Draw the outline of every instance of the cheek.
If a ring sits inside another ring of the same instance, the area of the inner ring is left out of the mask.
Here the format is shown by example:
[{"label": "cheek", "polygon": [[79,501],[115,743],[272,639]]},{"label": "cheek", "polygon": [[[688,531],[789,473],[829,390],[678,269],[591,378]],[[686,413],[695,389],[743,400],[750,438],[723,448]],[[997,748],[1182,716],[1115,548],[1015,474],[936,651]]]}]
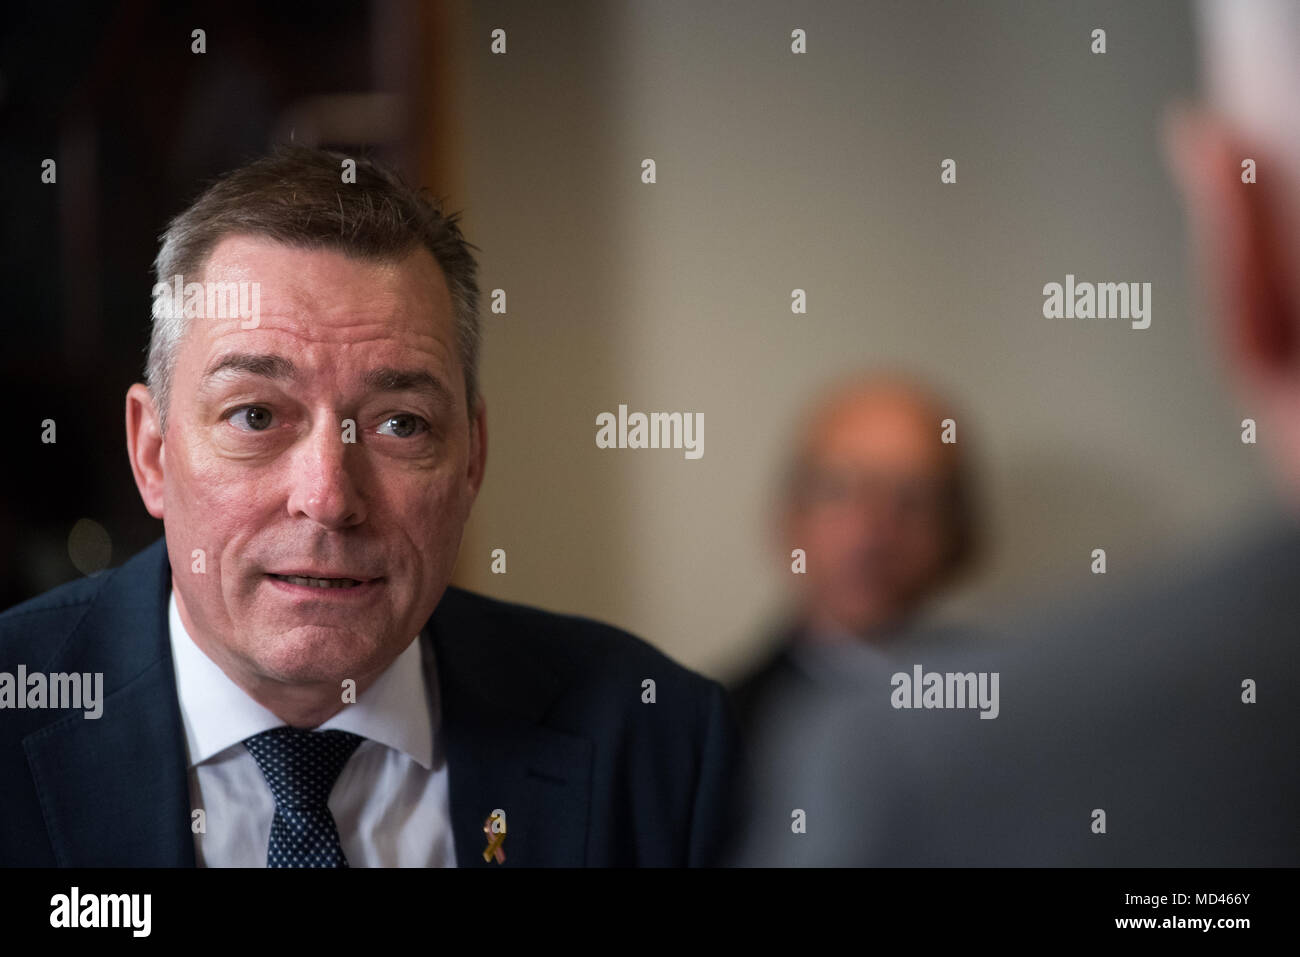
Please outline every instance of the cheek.
[{"label": "cheek", "polygon": [[203,444],[178,445],[167,461],[167,482],[180,506],[192,512],[209,509],[204,519],[214,524],[223,523],[229,510],[241,511],[256,507],[264,501],[273,486],[263,471],[213,455]]},{"label": "cheek", "polygon": [[851,516],[846,514],[838,515],[827,513],[817,517],[808,523],[810,548],[815,549],[827,557],[836,557],[853,548],[859,540],[859,531]]},{"label": "cheek", "polygon": [[897,586],[908,591],[926,591],[941,570],[943,562],[943,544],[930,534],[913,534],[905,538],[897,550],[892,575]]},{"label": "cheek", "polygon": [[929,570],[941,563],[946,547],[945,541],[942,535],[931,528],[914,530],[906,539],[906,553],[916,566]]},{"label": "cheek", "polygon": [[[429,565],[439,566],[454,560],[466,516],[466,505],[461,491],[450,481],[442,480],[401,489],[387,498],[382,508],[386,521],[396,523]],[[372,508],[372,519],[378,518]]]},{"label": "cheek", "polygon": [[393,553],[406,552],[415,564],[412,571],[423,586],[440,577],[449,577],[457,555],[468,508],[464,490],[449,472],[413,473],[397,470],[379,470],[369,477],[366,493],[366,521],[359,531],[364,535],[389,542]]},{"label": "cheek", "polygon": [[191,450],[178,446],[167,462],[165,492],[167,537],[188,555],[201,548],[207,565],[207,574],[202,584],[214,592],[231,584],[229,561],[237,557],[242,545],[269,525],[267,514],[275,505],[274,483],[259,478],[253,470],[235,467],[225,462],[193,455]]}]

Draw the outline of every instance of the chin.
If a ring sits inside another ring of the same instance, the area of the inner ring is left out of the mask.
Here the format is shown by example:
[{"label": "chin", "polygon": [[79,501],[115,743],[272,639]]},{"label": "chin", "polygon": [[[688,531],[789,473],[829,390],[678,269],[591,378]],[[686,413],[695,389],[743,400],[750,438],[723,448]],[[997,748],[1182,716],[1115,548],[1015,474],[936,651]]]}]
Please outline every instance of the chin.
[{"label": "chin", "polygon": [[859,606],[851,609],[845,609],[838,618],[843,624],[846,629],[859,636],[868,636],[876,634],[891,627],[897,619],[889,610],[876,606],[865,608]]},{"label": "chin", "polygon": [[339,682],[347,678],[358,679],[383,663],[384,646],[375,642],[373,634],[359,634],[348,629],[326,626],[300,626],[289,631],[265,637],[252,652],[254,660],[262,672],[281,681],[294,684],[302,683]]}]

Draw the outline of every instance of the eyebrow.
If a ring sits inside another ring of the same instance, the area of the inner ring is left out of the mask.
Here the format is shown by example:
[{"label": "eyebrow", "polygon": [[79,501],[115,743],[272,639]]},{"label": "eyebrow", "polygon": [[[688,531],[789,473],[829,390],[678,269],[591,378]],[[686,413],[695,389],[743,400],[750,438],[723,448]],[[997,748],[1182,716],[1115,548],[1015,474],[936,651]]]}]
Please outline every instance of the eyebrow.
[{"label": "eyebrow", "polygon": [[[385,366],[368,371],[362,381],[369,391],[388,393],[409,391],[424,394],[440,404],[449,407],[455,406],[455,399],[451,391],[439,378],[422,369],[403,369]],[[274,354],[230,353],[214,361],[203,375],[206,380],[225,373],[246,374],[274,380],[295,379],[299,371],[291,360]]]},{"label": "eyebrow", "polygon": [[204,373],[204,380],[228,372],[248,374],[271,379],[293,379],[297,373],[295,365],[288,359],[272,354],[230,353],[214,361]]},{"label": "eyebrow", "polygon": [[369,390],[377,392],[402,392],[409,391],[424,394],[440,404],[449,407],[455,406],[455,399],[450,389],[437,377],[422,369],[407,370],[388,367],[381,367],[366,373],[363,382]]}]

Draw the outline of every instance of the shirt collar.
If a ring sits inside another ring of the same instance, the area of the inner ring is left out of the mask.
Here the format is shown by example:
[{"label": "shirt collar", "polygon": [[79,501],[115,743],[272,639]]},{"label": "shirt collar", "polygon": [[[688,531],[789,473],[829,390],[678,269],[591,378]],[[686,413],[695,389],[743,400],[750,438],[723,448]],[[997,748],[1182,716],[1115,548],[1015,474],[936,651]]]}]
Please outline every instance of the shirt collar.
[{"label": "shirt collar", "polygon": [[[195,644],[183,625],[173,590],[169,600],[169,634],[179,701],[191,768],[251,736],[285,724],[275,714],[254,700]],[[433,767],[433,737],[438,719],[438,684],[431,650],[427,661],[418,635],[388,668],[356,700],[320,726],[320,730],[333,729],[349,731],[403,753],[426,769]]]}]

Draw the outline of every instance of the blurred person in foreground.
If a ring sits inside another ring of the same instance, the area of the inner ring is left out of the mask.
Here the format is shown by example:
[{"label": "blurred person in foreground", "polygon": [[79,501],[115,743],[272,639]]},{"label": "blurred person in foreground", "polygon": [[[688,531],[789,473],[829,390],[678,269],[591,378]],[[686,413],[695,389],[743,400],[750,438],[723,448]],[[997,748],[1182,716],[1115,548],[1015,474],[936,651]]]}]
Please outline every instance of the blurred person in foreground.
[{"label": "blurred person in foreground", "polygon": [[[1300,7],[1291,0],[1209,1],[1197,7],[1210,97],[1206,105],[1172,110],[1165,122],[1166,154],[1185,198],[1201,273],[1211,290],[1215,337],[1243,404],[1270,452],[1284,512],[1269,530],[1247,533],[1229,549],[1213,546],[1126,582],[1104,607],[1067,605],[1013,629],[1012,639],[995,647],[945,652],[919,659],[926,674],[1000,675],[1001,708],[995,721],[953,707],[898,708],[885,704],[893,689],[881,685],[870,702],[824,701],[809,713],[782,771],[796,783],[753,816],[738,857],[742,863],[845,865],[1231,866],[1300,865],[1300,765],[1295,756],[1300,727],[1300,232]],[[1242,182],[1243,159],[1257,161],[1258,183]],[[805,816],[802,834],[789,826],[793,807]]]}]

